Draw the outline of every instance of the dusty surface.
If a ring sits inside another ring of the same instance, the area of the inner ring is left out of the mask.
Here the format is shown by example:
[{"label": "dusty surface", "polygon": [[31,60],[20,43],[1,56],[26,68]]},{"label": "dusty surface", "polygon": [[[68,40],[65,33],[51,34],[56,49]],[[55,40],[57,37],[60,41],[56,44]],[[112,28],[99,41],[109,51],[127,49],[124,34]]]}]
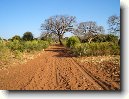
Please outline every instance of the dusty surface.
[{"label": "dusty surface", "polygon": [[47,49],[39,56],[36,58],[31,60],[24,64],[16,66],[12,66],[8,68],[0,70],[0,89],[9,90],[112,90],[109,88],[107,88],[102,85],[91,76],[93,75],[88,74],[86,70],[79,65],[74,59],[67,54],[66,53],[65,48],[57,45],[55,46],[51,46]]},{"label": "dusty surface", "polygon": [[83,57],[75,58],[75,59],[81,67],[85,70],[87,70],[87,72],[91,75],[93,75],[96,79],[97,77],[97,80],[101,81],[102,84],[106,85],[108,89],[115,90],[119,90],[120,88],[120,56],[116,55],[117,56],[105,56],[89,57]]}]

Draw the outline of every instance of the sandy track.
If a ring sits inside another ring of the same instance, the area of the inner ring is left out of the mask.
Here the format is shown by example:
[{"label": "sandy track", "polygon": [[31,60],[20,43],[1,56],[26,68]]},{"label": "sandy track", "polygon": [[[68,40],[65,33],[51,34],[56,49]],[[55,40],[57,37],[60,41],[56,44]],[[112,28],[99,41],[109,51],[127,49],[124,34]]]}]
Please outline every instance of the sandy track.
[{"label": "sandy track", "polygon": [[60,46],[59,46],[55,45],[57,46],[52,46],[45,50],[45,52],[43,53],[38,57],[26,63],[19,66],[16,66],[10,67],[4,70],[0,70],[0,89],[9,90],[103,90],[103,87],[99,84],[78,65],[71,57],[66,54],[65,53],[65,48]]}]

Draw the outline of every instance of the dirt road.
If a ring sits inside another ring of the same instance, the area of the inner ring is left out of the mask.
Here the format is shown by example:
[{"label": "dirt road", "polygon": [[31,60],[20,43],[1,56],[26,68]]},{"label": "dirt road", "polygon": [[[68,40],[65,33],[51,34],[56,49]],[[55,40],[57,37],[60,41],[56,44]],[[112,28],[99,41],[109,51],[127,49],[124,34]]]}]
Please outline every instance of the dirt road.
[{"label": "dirt road", "polygon": [[32,60],[31,60],[24,64],[17,66],[12,66],[6,69],[2,70],[0,70],[0,89],[9,90],[103,90],[103,87],[98,83],[79,66],[70,56],[65,53],[65,48],[58,45],[55,46],[51,46],[47,49],[38,57]]}]

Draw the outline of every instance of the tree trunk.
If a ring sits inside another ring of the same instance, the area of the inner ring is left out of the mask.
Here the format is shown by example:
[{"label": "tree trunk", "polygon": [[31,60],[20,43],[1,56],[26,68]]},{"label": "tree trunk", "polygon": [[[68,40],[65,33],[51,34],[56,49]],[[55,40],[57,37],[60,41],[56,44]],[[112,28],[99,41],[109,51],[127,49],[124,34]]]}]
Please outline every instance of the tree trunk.
[{"label": "tree trunk", "polygon": [[63,36],[59,36],[59,39],[60,45],[63,45],[61,41],[62,37]]},{"label": "tree trunk", "polygon": [[91,43],[93,38],[89,38],[88,41],[90,43]]}]

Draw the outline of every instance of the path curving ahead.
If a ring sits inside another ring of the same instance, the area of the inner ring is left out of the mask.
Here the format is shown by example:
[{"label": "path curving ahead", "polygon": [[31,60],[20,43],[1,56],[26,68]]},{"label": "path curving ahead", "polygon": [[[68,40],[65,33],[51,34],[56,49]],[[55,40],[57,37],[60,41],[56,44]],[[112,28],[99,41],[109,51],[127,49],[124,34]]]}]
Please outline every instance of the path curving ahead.
[{"label": "path curving ahead", "polygon": [[0,70],[0,89],[9,90],[103,90],[103,87],[102,87],[79,66],[70,56],[65,53],[65,48],[61,46],[57,45],[52,45],[54,46],[51,46],[47,49],[38,57],[34,59],[29,61],[26,63],[19,66],[14,66],[4,70]]}]

